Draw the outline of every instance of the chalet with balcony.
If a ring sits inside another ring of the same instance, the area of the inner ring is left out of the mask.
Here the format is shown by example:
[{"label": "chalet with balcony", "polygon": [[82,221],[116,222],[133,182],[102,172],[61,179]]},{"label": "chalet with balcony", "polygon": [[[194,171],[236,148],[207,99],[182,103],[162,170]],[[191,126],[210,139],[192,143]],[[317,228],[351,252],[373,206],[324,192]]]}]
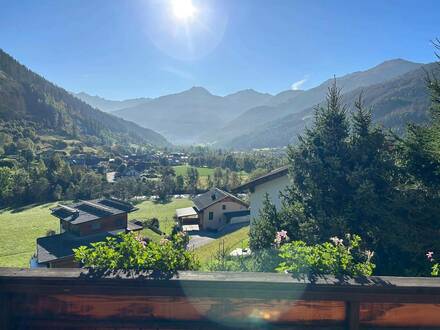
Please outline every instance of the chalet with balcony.
[{"label": "chalet with balcony", "polygon": [[249,210],[247,204],[237,197],[227,192],[217,188],[212,188],[212,189],[193,198],[194,205],[195,206],[176,210],[176,216],[180,226],[184,231],[186,226],[191,226],[191,231],[194,228],[202,230],[218,230],[227,225],[232,223],[245,222],[249,221]]},{"label": "chalet with balcony", "polygon": [[109,198],[87,201],[83,201],[69,206],[60,204],[56,207],[51,209],[52,215],[58,218],[60,222],[60,233],[55,235],[37,238],[37,252],[36,257],[38,266],[45,266],[50,268],[71,267],[77,267],[73,257],[73,249],[96,242],[103,241],[106,237],[113,236],[121,232],[141,230],[142,227],[128,221],[128,213],[137,210],[133,205],[116,199]]}]

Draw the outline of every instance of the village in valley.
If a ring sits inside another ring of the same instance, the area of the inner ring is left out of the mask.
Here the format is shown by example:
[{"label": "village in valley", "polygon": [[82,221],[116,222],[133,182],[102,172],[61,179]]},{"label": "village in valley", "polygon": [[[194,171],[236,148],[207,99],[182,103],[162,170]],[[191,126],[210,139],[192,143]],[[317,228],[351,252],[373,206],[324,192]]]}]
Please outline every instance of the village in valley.
[{"label": "village in valley", "polygon": [[241,0],[116,0],[34,1],[0,0],[0,330],[136,330],[325,329],[329,330],[440,329],[440,0],[409,1]]},{"label": "village in valley", "polygon": [[[48,236],[36,238],[36,251],[30,261],[30,267],[64,268],[79,267],[78,261],[74,259],[74,249],[104,240],[108,237],[115,237],[121,233],[135,233],[147,241],[152,237],[142,236],[143,231],[147,229],[164,238],[171,234],[164,231],[163,219],[154,218],[152,214],[145,214],[151,218],[129,218],[129,214],[140,210],[135,205],[129,202],[112,198],[103,198],[94,200],[85,200],[70,204],[58,203],[48,211],[51,215],[59,220],[59,230],[50,232]],[[190,197],[186,195],[170,197],[176,199],[186,199],[191,206],[175,209],[171,231],[182,232],[189,236],[188,250],[203,250],[205,245],[212,246],[219,242],[223,242],[236,232],[246,230],[249,225],[251,217],[258,216],[266,193],[279,209],[280,205],[280,194],[288,185],[288,167],[282,167],[247,182],[234,188],[232,193],[214,187],[204,192]],[[251,252],[243,235],[241,242],[233,241],[232,245],[228,246],[229,252],[232,257],[248,256]],[[173,164],[182,162],[188,156],[173,153],[172,157],[185,157],[172,160]],[[133,161],[132,157],[127,161]],[[102,164],[103,160],[96,164]]]}]

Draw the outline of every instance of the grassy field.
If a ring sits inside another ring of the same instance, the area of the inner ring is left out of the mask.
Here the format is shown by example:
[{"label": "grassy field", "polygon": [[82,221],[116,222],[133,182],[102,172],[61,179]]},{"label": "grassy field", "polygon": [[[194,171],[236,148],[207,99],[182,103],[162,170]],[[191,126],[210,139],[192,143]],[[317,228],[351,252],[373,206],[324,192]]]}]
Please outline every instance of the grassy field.
[{"label": "grassy field", "polygon": [[25,208],[12,210],[0,210],[0,266],[7,267],[29,267],[29,260],[35,251],[35,246],[36,238],[46,235],[47,230],[59,230],[59,220],[50,215],[50,207],[57,205],[54,203],[29,206]]},{"label": "grassy field", "polygon": [[[199,175],[199,187],[203,188],[207,188],[208,184],[208,176],[211,176],[212,179],[215,169],[211,168],[201,167],[196,167],[198,171]],[[186,176],[189,165],[181,165],[177,166],[173,166],[176,175],[179,175]],[[239,172],[238,172],[241,182],[245,182],[248,180],[249,174],[243,171]]]},{"label": "grassy field", "polygon": [[231,251],[236,248],[247,247],[248,243],[249,225],[234,232],[224,236],[208,244],[202,246],[194,250],[195,254],[199,260],[203,269],[204,265],[211,260],[212,256],[218,251],[220,242],[224,241],[224,245],[226,250]]},{"label": "grassy field", "polygon": [[174,199],[168,203],[163,204],[157,203],[150,201],[145,201],[136,205],[139,210],[129,214],[129,220],[137,219],[142,220],[148,219],[154,217],[159,219],[160,225],[160,229],[165,233],[169,234],[174,224],[173,216],[175,215],[175,209],[180,208],[188,207],[193,205],[189,199]]},{"label": "grassy field", "polygon": [[[209,175],[213,176],[214,170],[213,168],[200,167],[196,167],[200,177],[206,177]],[[179,175],[186,176],[187,172],[187,169],[191,166],[187,165],[180,165],[178,166],[173,166],[173,168],[175,172],[176,175]]]},{"label": "grassy field", "polygon": [[[29,267],[29,260],[35,251],[36,238],[46,235],[47,230],[54,230],[58,232],[59,228],[59,220],[50,215],[50,208],[58,203],[49,203],[38,205],[32,205],[22,208],[0,210],[0,267]],[[136,205],[140,210],[129,214],[129,219],[146,219],[154,217],[159,219],[161,230],[169,234],[174,223],[173,217],[176,209],[191,206],[192,202],[187,199],[173,199],[169,203],[161,204],[150,201],[145,201]],[[248,245],[248,237],[249,227],[244,227],[237,231],[227,235],[199,248],[194,251],[201,262],[202,266],[208,262],[213,254],[218,250],[219,244],[223,239],[225,243],[225,248],[229,250]],[[158,241],[161,236],[148,229],[143,229],[142,234],[150,238],[154,241]]]},{"label": "grassy field", "polygon": [[[40,205],[31,205],[24,208],[11,210],[10,209],[0,210],[0,267],[29,267],[29,260],[34,253],[36,248],[36,238],[46,235],[47,230],[52,230],[59,231],[59,220],[54,217],[50,214],[50,208],[58,203],[48,203]],[[137,205],[138,211],[129,214],[129,219],[146,219],[154,217],[158,218],[160,222],[160,227],[162,231],[169,233],[173,225],[173,217],[176,208],[188,207],[192,205],[191,201],[187,199],[175,199],[166,204],[157,204],[150,201],[146,201]],[[161,237],[149,229],[143,229],[142,234],[150,238],[154,241],[158,241]]]}]

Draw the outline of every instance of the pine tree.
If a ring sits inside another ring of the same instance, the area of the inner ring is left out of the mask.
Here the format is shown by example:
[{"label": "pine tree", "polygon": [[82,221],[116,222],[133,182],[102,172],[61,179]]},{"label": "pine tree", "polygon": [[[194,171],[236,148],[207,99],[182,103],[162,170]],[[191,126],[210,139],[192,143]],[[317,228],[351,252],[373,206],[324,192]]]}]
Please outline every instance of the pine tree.
[{"label": "pine tree", "polygon": [[193,194],[197,193],[198,187],[198,183],[199,175],[198,171],[194,166],[193,168],[192,166],[187,168],[187,183],[188,191],[192,194]]},{"label": "pine tree", "polygon": [[352,199],[346,210],[350,231],[362,235],[367,242],[377,241],[385,228],[387,221],[391,216],[389,211],[393,208],[392,204],[396,193],[398,170],[396,166],[394,154],[389,151],[393,149],[393,141],[383,132],[381,128],[373,124],[371,110],[364,108],[361,95],[355,103],[356,110],[352,116],[352,131],[350,141],[350,170],[348,180],[352,193]]},{"label": "pine tree", "polygon": [[[440,71],[440,61],[439,64],[439,70],[436,72],[427,73],[427,83],[431,98],[431,105],[430,109],[431,117],[430,122],[426,125],[409,125],[407,131],[406,137],[402,142],[403,159],[408,170],[418,182],[424,185],[425,189],[431,194],[438,194],[440,190],[440,80],[437,78]],[[434,45],[440,50],[440,39]]]},{"label": "pine tree", "polygon": [[285,197],[288,204],[292,205],[296,203],[301,204],[307,217],[313,218],[317,225],[312,228],[319,228],[319,236],[326,239],[331,236],[344,234],[348,228],[345,219],[345,210],[341,206],[346,205],[352,193],[347,180],[347,173],[349,169],[349,123],[346,113],[346,107],[342,105],[340,92],[335,83],[329,89],[326,107],[319,107],[315,109],[315,121],[313,127],[306,130],[304,136],[299,136],[299,143],[295,146],[290,146],[288,150],[288,156],[293,184],[292,188],[288,190]]},{"label": "pine tree", "polygon": [[252,219],[249,235],[250,240],[249,243],[250,249],[253,251],[257,251],[266,249],[270,249],[275,239],[276,233],[279,229],[279,222],[278,213],[274,205],[270,200],[268,195],[266,192],[263,204],[263,206],[259,213],[259,217],[255,219]]}]

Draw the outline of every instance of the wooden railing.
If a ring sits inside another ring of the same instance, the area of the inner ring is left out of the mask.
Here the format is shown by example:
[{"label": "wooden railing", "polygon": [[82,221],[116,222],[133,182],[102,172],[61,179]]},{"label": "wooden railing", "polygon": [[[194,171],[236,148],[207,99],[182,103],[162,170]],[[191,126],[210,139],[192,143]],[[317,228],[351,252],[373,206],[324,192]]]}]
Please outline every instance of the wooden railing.
[{"label": "wooden railing", "polygon": [[306,281],[299,281],[286,274],[220,272],[216,273],[184,272],[169,280],[156,280],[137,275],[119,273],[98,278],[78,269],[16,269],[0,268],[0,329],[224,329],[250,328],[317,329],[380,329],[384,328],[413,329],[429,328],[440,329],[440,280],[429,278],[374,277],[358,280],[340,280],[332,278],[322,278],[313,283]]}]

